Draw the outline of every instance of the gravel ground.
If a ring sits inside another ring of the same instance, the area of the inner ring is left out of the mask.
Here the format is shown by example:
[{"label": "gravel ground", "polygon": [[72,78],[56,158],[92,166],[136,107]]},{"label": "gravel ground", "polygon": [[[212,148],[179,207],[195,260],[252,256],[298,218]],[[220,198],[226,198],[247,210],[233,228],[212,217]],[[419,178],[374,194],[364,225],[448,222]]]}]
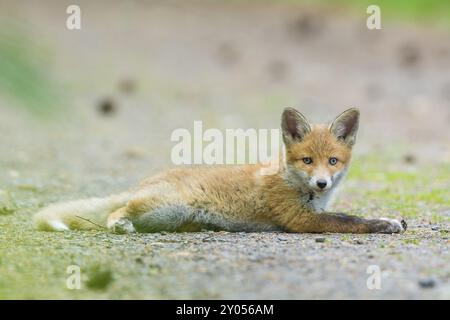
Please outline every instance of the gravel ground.
[{"label": "gravel ground", "polygon": [[[286,4],[233,4],[172,1],[144,3],[135,2],[110,4],[81,1],[84,19],[82,31],[69,31],[64,28],[65,3],[42,1],[42,5],[32,8],[24,2],[10,2],[10,15],[17,16],[35,42],[48,48],[51,58],[45,70],[65,86],[63,99],[57,103],[65,108],[58,116],[38,120],[4,97],[0,95],[0,165],[3,173],[0,177],[0,298],[144,298],[311,299],[326,298],[368,299],[425,298],[450,299],[450,203],[449,199],[450,163],[450,32],[443,30],[421,28],[398,23],[384,24],[382,31],[368,31],[365,27],[365,13],[349,15],[339,9]],[[294,105],[314,121],[328,121],[348,106],[356,105],[362,109],[361,131],[355,152],[355,162],[334,209],[366,216],[404,216],[410,229],[403,235],[366,235],[202,232],[198,233],[118,235],[101,232],[44,233],[33,230],[29,219],[37,209],[51,202],[120,191],[136,183],[145,176],[170,166],[171,132],[178,127],[192,128],[194,120],[203,120],[205,127],[228,128],[277,128],[282,106]],[[81,267],[82,285],[80,290],[66,289],[67,269],[71,264]],[[368,266],[379,266],[381,273],[381,289],[368,290]]]}]

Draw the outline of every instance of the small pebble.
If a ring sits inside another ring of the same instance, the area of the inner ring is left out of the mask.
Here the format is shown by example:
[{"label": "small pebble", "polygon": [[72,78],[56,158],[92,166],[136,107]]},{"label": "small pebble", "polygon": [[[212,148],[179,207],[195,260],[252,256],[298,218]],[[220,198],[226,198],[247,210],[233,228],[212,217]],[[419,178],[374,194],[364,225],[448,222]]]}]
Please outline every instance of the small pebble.
[{"label": "small pebble", "polygon": [[268,66],[268,72],[270,76],[273,80],[278,81],[285,79],[290,68],[286,62],[279,60],[273,60],[275,61],[270,62]]},{"label": "small pebble", "polygon": [[133,79],[129,78],[125,78],[121,80],[120,80],[118,84],[118,90],[125,94],[131,94],[135,91],[136,87],[136,83]]},{"label": "small pebble", "polygon": [[357,240],[356,238],[355,243],[361,245],[365,243],[362,241],[363,240],[358,239]]},{"label": "small pebble", "polygon": [[143,264],[144,263],[142,258],[139,257],[135,259],[135,262],[139,264]]},{"label": "small pebble", "polygon": [[125,156],[129,158],[136,159],[142,158],[144,157],[146,152],[145,148],[137,146],[133,146],[131,147],[130,147],[124,151]]},{"label": "small pebble", "polygon": [[254,262],[260,262],[264,260],[264,258],[262,257],[249,257],[249,261]]},{"label": "small pebble", "polygon": [[434,280],[432,279],[422,279],[418,281],[420,288],[431,288],[435,287],[436,284]]},{"label": "small pebble", "polygon": [[401,65],[402,65],[406,67],[411,67],[417,65],[421,58],[421,53],[418,46],[415,44],[411,43],[407,43],[400,47],[399,52],[400,57],[399,57]]},{"label": "small pebble", "polygon": [[433,226],[432,228],[431,226],[431,230],[435,231],[439,231],[437,230],[441,229],[437,226]]},{"label": "small pebble", "polygon": [[414,155],[410,154],[406,154],[403,156],[403,160],[405,163],[412,164],[416,162],[416,157]]},{"label": "small pebble", "polygon": [[318,15],[311,12],[302,13],[294,22],[290,24],[289,28],[292,33],[302,36],[316,36],[322,31],[323,27],[323,22]]},{"label": "small pebble", "polygon": [[237,49],[232,44],[228,43],[224,43],[219,46],[218,51],[218,56],[217,54],[218,60],[226,66],[230,66],[234,65],[239,61],[240,57],[240,55]]},{"label": "small pebble", "polygon": [[320,238],[316,238],[315,241],[316,242],[321,243],[325,242],[326,239],[322,237],[318,237]]},{"label": "small pebble", "polygon": [[110,115],[115,113],[116,111],[116,106],[113,100],[108,98],[104,98],[98,105],[98,109],[101,114],[106,115]]}]

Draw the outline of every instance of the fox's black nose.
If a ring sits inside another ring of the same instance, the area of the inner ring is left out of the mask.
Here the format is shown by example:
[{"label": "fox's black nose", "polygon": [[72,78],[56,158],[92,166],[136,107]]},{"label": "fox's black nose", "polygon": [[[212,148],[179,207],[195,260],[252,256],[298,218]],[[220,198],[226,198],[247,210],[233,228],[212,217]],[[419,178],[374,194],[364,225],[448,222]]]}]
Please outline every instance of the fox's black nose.
[{"label": "fox's black nose", "polygon": [[327,181],[323,179],[318,179],[316,183],[317,185],[320,189],[324,189],[327,185]]}]

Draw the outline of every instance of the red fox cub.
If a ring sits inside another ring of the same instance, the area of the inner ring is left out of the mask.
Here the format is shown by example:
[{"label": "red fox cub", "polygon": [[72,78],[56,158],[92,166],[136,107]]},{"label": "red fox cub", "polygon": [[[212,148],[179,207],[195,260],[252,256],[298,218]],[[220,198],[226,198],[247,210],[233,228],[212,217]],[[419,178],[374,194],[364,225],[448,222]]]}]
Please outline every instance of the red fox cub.
[{"label": "red fox cub", "polygon": [[352,108],[342,113],[329,125],[311,125],[301,113],[292,108],[286,108],[282,114],[281,128],[285,150],[277,173],[270,175],[261,174],[261,165],[219,166],[210,166],[173,169],[146,179],[138,187],[127,192],[103,198],[93,198],[52,205],[37,213],[35,217],[35,224],[38,229],[52,231],[63,231],[71,229],[97,229],[106,227],[116,233],[174,231],[226,230],[231,231],[278,231],[316,233],[328,232],[347,233],[400,233],[406,230],[406,222],[386,218],[366,219],[341,213],[334,213],[327,211],[332,195],[347,171],[359,124],[359,110]]}]

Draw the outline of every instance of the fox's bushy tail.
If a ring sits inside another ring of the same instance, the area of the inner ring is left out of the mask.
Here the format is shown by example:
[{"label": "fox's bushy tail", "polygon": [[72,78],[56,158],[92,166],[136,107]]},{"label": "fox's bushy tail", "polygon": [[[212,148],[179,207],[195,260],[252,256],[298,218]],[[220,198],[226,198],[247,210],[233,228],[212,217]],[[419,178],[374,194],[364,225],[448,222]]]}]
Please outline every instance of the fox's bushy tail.
[{"label": "fox's bushy tail", "polygon": [[102,198],[92,198],[53,204],[39,211],[34,217],[34,224],[37,229],[45,231],[63,231],[72,229],[85,230],[105,229],[108,215],[114,211],[126,205],[130,198],[131,193],[126,192],[120,194]]}]

